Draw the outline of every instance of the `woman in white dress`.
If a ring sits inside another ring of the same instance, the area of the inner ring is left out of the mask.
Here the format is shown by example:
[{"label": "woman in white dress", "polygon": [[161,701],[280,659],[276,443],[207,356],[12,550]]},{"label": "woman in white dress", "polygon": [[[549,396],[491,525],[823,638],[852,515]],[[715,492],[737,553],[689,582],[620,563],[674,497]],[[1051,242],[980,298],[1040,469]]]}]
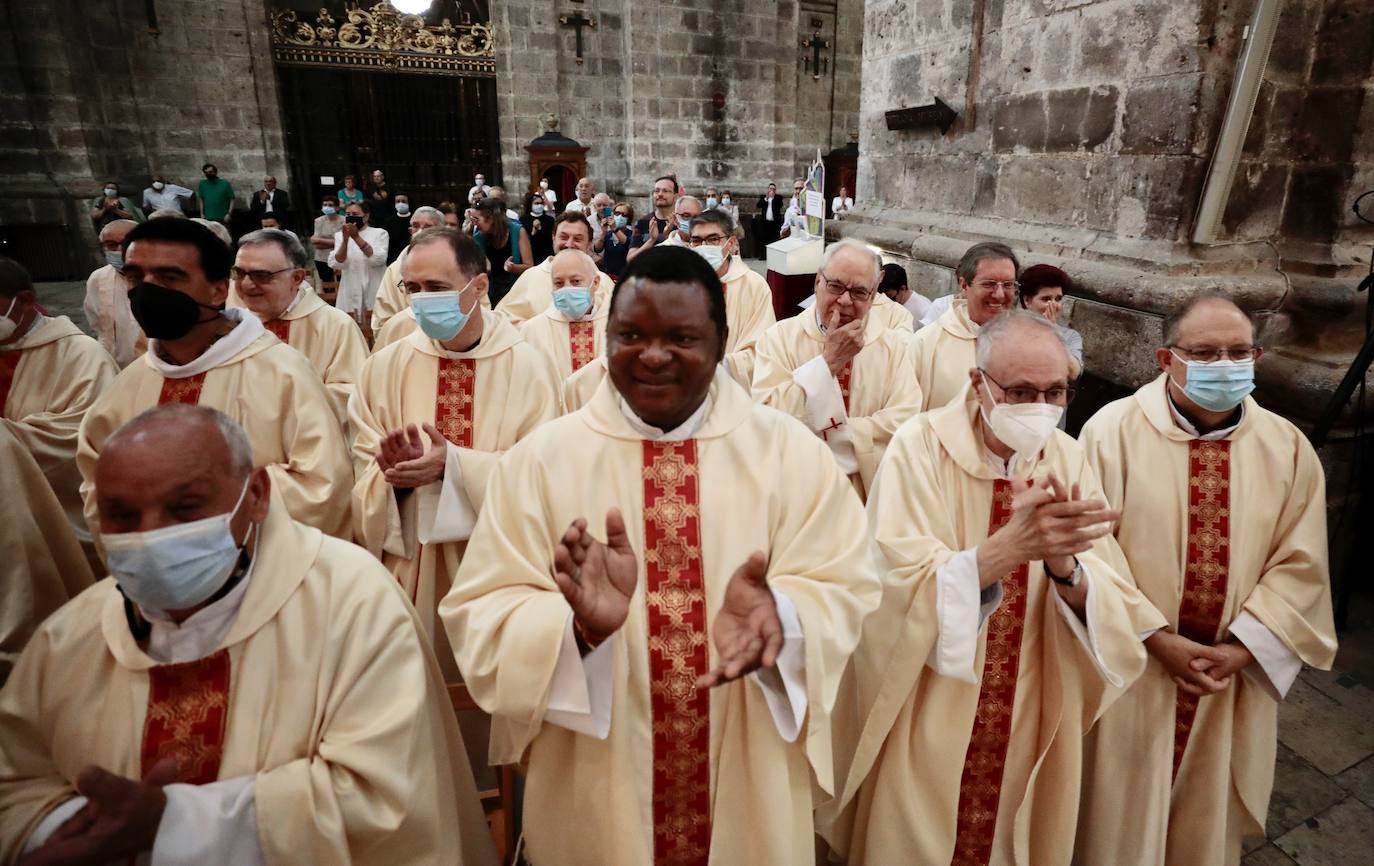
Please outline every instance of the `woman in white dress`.
[{"label": "woman in white dress", "polygon": [[341,272],[335,307],[353,316],[361,324],[366,322],[373,306],[387,262],[389,235],[384,229],[372,227],[368,224],[368,212],[362,203],[354,202],[346,205],[344,226],[335,237],[335,243],[328,260],[329,267]]}]

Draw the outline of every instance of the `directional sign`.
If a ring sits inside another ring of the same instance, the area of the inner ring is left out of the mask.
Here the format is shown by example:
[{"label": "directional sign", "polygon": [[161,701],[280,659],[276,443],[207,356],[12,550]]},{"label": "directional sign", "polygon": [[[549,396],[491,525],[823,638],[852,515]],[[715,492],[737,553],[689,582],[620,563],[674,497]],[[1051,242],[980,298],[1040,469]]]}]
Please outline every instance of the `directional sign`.
[{"label": "directional sign", "polygon": [[942,134],[947,132],[958,114],[939,97],[935,97],[933,104],[886,111],[885,116],[888,130],[911,129],[926,126],[938,127]]}]

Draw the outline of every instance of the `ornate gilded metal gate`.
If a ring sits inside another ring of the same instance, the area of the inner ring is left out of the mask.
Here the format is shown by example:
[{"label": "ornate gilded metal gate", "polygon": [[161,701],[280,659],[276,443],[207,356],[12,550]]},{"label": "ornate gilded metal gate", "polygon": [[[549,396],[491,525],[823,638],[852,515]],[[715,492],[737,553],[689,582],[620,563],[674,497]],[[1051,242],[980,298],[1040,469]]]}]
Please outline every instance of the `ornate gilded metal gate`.
[{"label": "ornate gilded metal gate", "polygon": [[341,187],[344,175],[354,174],[361,189],[374,169],[384,170],[391,191],[411,194],[413,204],[463,199],[475,172],[497,181],[501,175],[492,29],[487,22],[486,2],[438,0],[426,17],[402,14],[385,1],[365,8],[355,3],[306,11],[303,7],[319,0],[274,0],[270,13],[273,49],[283,107],[285,139],[294,190],[308,193],[302,206],[316,209],[321,195]]}]

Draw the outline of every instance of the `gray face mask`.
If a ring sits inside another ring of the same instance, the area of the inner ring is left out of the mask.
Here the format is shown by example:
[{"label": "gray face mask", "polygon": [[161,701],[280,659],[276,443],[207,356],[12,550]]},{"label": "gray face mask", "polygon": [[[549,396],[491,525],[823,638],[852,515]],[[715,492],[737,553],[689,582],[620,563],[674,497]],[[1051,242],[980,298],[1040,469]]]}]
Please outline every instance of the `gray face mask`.
[{"label": "gray face mask", "polygon": [[117,188],[113,187],[105,187],[103,191],[105,196],[112,198],[117,197],[118,192]]}]

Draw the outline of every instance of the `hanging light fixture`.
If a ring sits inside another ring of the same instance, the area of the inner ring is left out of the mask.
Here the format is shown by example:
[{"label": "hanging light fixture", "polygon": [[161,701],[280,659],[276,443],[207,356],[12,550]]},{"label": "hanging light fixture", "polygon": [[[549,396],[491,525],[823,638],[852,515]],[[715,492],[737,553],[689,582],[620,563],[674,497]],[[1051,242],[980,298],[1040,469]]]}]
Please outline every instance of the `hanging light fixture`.
[{"label": "hanging light fixture", "polygon": [[399,12],[406,14],[418,15],[422,14],[428,10],[432,4],[433,0],[388,0]]}]

